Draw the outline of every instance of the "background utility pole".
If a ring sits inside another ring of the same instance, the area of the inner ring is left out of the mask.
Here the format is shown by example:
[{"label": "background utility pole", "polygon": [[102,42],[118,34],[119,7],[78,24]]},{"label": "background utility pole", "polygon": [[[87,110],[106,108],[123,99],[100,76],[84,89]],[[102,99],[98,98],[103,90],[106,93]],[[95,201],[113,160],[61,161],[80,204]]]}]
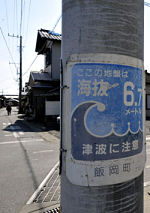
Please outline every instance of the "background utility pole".
[{"label": "background utility pole", "polygon": [[62,162],[61,175],[61,199],[62,213],[79,213],[83,212],[90,213],[130,212],[143,213],[143,172],[145,160],[144,133],[144,97],[143,93],[144,89],[143,51],[144,13],[144,0],[133,1],[111,0],[104,1],[90,0],[63,0],[62,3],[62,66],[63,70],[62,83],[62,108],[61,131],[62,135],[61,142],[61,158]]},{"label": "background utility pole", "polygon": [[19,81],[19,113],[22,113],[21,99],[22,95],[22,36],[20,36],[20,66]]},{"label": "background utility pole", "polygon": [[[21,35],[19,36],[17,35],[16,37],[13,33],[13,35],[8,34],[8,36],[15,38],[19,38],[20,40],[19,52],[20,54],[20,65],[19,80],[19,113],[22,113],[21,101],[22,93],[22,36]],[[17,69],[17,73],[18,75],[18,71]],[[16,63],[15,64],[16,66]]]}]

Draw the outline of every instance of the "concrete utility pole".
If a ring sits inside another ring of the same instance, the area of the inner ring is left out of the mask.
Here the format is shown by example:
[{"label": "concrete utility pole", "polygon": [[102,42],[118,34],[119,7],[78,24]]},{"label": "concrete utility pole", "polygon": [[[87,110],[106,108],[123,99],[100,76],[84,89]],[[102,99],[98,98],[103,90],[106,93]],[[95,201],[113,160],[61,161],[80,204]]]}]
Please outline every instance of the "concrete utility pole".
[{"label": "concrete utility pole", "polygon": [[[20,66],[19,81],[19,112],[17,113],[22,113],[21,101],[22,93],[22,36],[21,35],[19,36],[20,35],[15,36],[14,34],[12,35],[8,34],[8,36],[15,38],[19,38],[20,40],[19,53],[20,51],[20,63],[19,61]],[[17,64],[15,63],[14,63],[15,65]],[[10,64],[12,64],[11,62]]]},{"label": "concrete utility pole", "polygon": [[22,113],[21,99],[22,95],[22,36],[20,36],[20,66],[19,81],[19,113]]},{"label": "concrete utility pole", "polygon": [[62,213],[108,213],[112,212],[119,213],[130,212],[143,213],[143,172],[145,161],[144,122],[144,71],[143,66],[144,0],[139,0],[133,1],[129,0],[125,1],[119,0],[74,0],[63,0],[62,3],[62,91],[61,148],[61,201]]}]

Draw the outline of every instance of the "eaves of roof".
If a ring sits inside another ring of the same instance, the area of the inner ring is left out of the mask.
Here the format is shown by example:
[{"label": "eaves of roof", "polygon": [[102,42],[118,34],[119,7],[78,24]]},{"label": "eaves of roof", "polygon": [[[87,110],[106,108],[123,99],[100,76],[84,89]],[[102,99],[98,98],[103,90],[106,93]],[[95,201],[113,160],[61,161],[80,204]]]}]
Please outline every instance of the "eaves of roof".
[{"label": "eaves of roof", "polygon": [[36,88],[45,89],[52,89],[52,86],[44,85],[42,85],[36,84],[32,86],[32,88]]},{"label": "eaves of roof", "polygon": [[58,34],[56,34],[48,30],[46,30],[42,29],[38,31],[36,45],[35,51],[39,53],[37,54],[42,54],[44,53],[47,41],[52,41],[52,42],[56,41],[57,42],[61,42],[62,36]]},{"label": "eaves of roof", "polygon": [[31,72],[31,74],[33,81],[51,81],[52,80],[51,77],[50,73],[46,72]]},{"label": "eaves of roof", "polygon": [[54,34],[49,31],[45,30],[40,30],[38,31],[39,35],[37,36],[41,36],[39,37],[51,40],[60,40],[61,41],[62,36],[58,34]]}]

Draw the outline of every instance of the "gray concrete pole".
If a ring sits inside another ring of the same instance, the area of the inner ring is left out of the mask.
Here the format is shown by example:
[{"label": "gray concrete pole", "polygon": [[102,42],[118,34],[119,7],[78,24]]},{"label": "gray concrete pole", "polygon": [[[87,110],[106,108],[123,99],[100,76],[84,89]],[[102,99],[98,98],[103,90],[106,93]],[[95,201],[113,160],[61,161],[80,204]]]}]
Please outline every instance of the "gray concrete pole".
[{"label": "gray concrete pole", "polygon": [[143,213],[143,172],[145,160],[144,125],[144,97],[143,93],[144,89],[143,49],[144,35],[144,0],[138,0],[134,1],[128,0],[124,1],[120,0],[73,0],[63,0],[62,5],[62,96],[61,143],[61,201],[62,213],[99,213],[113,213],[111,212],[121,213],[130,212]]},{"label": "gray concrete pole", "polygon": [[22,36],[20,36],[20,66],[19,81],[19,113],[22,113],[21,99],[22,97]]}]

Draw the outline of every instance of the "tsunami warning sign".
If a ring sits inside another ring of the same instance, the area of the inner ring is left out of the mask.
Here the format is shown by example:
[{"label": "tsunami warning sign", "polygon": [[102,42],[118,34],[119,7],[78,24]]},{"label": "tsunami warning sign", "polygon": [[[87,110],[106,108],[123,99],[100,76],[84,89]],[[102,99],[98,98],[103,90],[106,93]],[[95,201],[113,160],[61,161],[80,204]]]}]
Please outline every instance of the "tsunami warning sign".
[{"label": "tsunami warning sign", "polygon": [[[143,150],[143,84],[142,69],[137,67],[126,65],[106,63],[74,63],[71,67],[71,137],[70,161],[74,169],[80,171],[83,180],[79,180],[79,185],[85,185],[85,180],[84,176],[88,177],[88,185],[98,185],[98,181],[101,182],[101,185],[105,185],[106,180],[110,185],[121,181],[125,175],[129,180],[133,174],[134,177],[139,173],[143,165],[139,165],[136,162],[137,157],[140,157]],[[74,182],[74,178],[69,175],[70,179]]]}]

